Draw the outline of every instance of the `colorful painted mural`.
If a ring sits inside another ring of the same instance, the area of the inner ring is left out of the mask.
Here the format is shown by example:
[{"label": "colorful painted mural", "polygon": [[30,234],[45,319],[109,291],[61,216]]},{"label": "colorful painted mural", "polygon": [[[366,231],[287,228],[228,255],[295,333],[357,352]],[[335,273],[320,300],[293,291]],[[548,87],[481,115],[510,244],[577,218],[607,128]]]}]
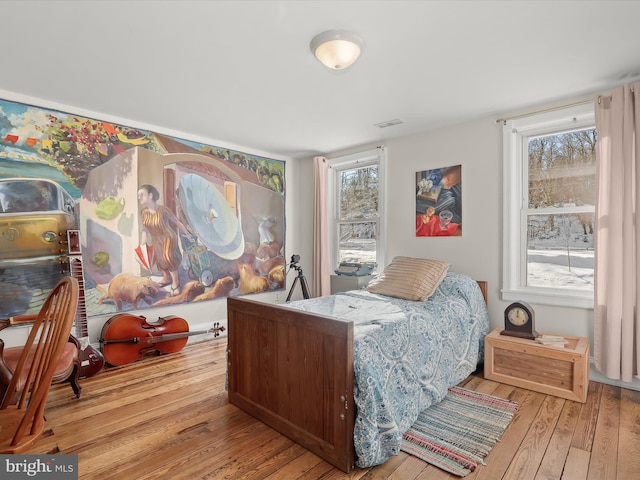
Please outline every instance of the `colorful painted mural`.
[{"label": "colorful painted mural", "polygon": [[34,312],[61,275],[66,275],[66,229],[80,229],[87,316],[92,316],[188,302],[206,301],[231,295],[243,295],[285,288],[285,162],[66,113],[0,99],[0,318]]}]

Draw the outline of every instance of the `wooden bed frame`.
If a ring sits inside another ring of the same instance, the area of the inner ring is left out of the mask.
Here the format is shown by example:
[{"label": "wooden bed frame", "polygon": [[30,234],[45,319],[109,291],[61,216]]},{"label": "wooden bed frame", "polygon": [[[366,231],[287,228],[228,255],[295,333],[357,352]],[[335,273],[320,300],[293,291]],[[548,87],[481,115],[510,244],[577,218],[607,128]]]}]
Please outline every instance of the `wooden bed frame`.
[{"label": "wooden bed frame", "polygon": [[[353,440],[355,419],[353,345],[353,322],[238,297],[227,297],[228,326],[228,391],[229,401],[348,474],[354,467],[354,445]],[[485,302],[487,298],[487,283],[478,280]]]}]

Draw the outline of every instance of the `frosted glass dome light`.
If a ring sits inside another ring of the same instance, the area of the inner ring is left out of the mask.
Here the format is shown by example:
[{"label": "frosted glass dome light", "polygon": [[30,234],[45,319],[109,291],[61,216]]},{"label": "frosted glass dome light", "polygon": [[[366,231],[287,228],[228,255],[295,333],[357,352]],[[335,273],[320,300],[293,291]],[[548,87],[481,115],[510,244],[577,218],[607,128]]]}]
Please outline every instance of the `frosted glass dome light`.
[{"label": "frosted glass dome light", "polygon": [[347,68],[357,61],[363,49],[363,42],[361,38],[350,32],[338,30],[330,30],[322,33],[313,38],[310,44],[311,50],[315,57],[328,68],[335,70],[342,70]]}]

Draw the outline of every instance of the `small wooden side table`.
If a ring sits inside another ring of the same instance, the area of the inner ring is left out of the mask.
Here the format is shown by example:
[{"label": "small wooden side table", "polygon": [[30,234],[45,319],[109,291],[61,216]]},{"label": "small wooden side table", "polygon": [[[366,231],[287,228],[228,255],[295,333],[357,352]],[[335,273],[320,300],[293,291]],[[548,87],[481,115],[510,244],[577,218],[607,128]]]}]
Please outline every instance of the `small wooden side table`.
[{"label": "small wooden side table", "polygon": [[484,375],[487,379],[584,403],[587,395],[589,376],[589,341],[586,337],[563,336],[569,342],[563,347],[543,345],[533,340],[501,335],[502,328],[497,328],[485,337],[485,358]]},{"label": "small wooden side table", "polygon": [[330,282],[331,290],[331,294],[335,294],[340,292],[344,292],[352,290],[356,290],[365,288],[373,277],[372,275],[359,276],[351,275],[331,275]]}]

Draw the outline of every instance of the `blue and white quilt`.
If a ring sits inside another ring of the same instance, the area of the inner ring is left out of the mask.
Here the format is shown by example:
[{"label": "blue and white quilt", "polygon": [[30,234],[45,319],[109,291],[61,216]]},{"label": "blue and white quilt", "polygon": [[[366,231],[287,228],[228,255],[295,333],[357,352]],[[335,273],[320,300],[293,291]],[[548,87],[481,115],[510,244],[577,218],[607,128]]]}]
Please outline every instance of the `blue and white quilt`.
[{"label": "blue and white quilt", "polygon": [[484,337],[489,331],[489,321],[485,303],[477,283],[469,276],[456,272],[449,272],[432,296],[426,302],[414,302],[370,293],[364,290],[357,290],[329,296],[287,303],[293,308],[354,321],[354,395],[357,408],[354,435],[356,465],[362,468],[380,464],[400,452],[402,435],[411,427],[420,412],[443,399],[449,387],[457,384],[473,372],[484,353]]}]

